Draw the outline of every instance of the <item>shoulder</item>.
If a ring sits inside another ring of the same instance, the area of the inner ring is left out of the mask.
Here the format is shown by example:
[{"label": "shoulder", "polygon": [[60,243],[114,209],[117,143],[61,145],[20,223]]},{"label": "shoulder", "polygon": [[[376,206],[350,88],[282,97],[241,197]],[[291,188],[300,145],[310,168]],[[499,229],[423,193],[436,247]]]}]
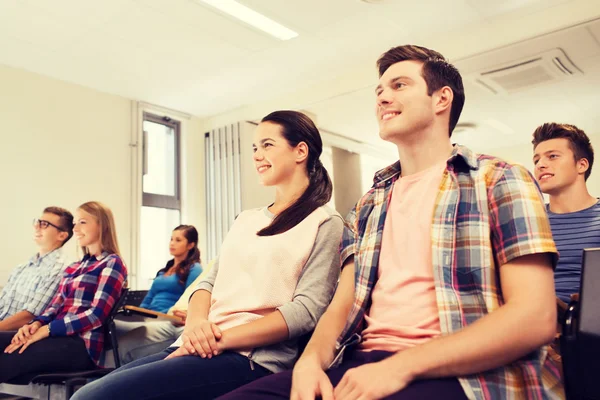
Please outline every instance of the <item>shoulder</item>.
[{"label": "shoulder", "polygon": [[197,262],[193,264],[190,270],[193,271],[198,271],[202,270],[202,265],[198,262]]},{"label": "shoulder", "polygon": [[104,264],[106,268],[110,268],[114,270],[116,270],[124,274],[127,272],[126,267],[122,259],[119,255],[115,254],[110,254],[106,256],[101,260],[100,261]]},{"label": "shoulder", "polygon": [[502,179],[524,180],[534,182],[533,174],[523,165],[518,163],[507,161],[498,157],[484,154],[477,154],[477,160],[478,168],[476,173],[480,176],[485,178],[487,182],[494,183]]}]

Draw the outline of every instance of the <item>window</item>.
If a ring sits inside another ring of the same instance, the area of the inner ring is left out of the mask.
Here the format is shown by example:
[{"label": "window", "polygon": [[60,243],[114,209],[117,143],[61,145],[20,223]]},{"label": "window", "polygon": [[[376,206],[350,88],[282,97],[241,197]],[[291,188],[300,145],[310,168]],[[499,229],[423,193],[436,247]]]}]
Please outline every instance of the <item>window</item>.
[{"label": "window", "polygon": [[180,144],[180,123],[169,118],[144,113],[143,128],[143,149],[142,188],[143,192],[140,225],[140,262],[138,274],[138,289],[148,289],[158,270],[162,268],[171,257],[168,250],[169,242],[172,230],[181,223],[180,168],[179,148]]}]

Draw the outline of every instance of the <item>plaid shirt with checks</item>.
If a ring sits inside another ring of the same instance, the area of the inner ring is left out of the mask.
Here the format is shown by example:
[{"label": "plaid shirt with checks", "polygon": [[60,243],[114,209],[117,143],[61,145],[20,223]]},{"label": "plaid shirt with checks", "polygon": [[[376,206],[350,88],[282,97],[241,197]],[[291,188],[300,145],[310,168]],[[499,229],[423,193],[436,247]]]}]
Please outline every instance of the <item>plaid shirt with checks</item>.
[{"label": "plaid shirt with checks", "polygon": [[[494,157],[476,154],[465,147],[455,145],[441,183],[435,205],[431,231],[433,272],[442,334],[447,335],[458,331],[502,306],[504,302],[499,281],[499,268],[517,257],[538,253],[552,253],[555,260],[557,253],[540,191],[531,174],[523,166],[510,164]],[[373,187],[358,203],[348,216],[341,246],[342,262],[353,256],[356,270],[354,304],[343,332],[338,339],[336,363],[341,360],[344,349],[360,341],[360,334],[364,328],[364,316],[370,305],[371,294],[378,275],[377,270],[384,224],[394,182],[400,177],[400,164],[397,162],[375,174]],[[560,374],[561,368],[554,357],[548,357],[548,346],[543,347],[507,366],[468,376],[458,378],[469,399],[559,399],[564,397]]]},{"label": "plaid shirt with checks", "polygon": [[127,269],[118,255],[104,252],[97,258],[93,256],[87,255],[80,261],[67,267],[57,293],[50,305],[43,314],[34,320],[50,325],[51,336],[65,336],[77,334],[83,339],[91,359],[99,366],[103,353],[104,336],[103,324],[121,295],[122,288],[127,279]]}]

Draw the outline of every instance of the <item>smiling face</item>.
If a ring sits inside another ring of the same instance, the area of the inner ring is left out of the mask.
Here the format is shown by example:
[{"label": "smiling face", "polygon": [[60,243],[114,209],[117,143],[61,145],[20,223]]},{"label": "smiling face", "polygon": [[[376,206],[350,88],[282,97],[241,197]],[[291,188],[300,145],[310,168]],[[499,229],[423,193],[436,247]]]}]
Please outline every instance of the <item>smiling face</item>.
[{"label": "smiling face", "polygon": [[258,125],[254,135],[253,148],[254,153],[253,158],[255,165],[261,184],[265,186],[274,186],[283,183],[291,177],[297,167],[297,154],[295,150],[282,135],[281,127],[275,123],[267,122],[263,122]]},{"label": "smiling face", "polygon": [[87,212],[81,209],[77,209],[75,213],[74,228],[74,235],[78,242],[78,245],[84,247],[89,247],[95,245],[100,245],[100,226],[96,218]]},{"label": "smiling face", "polygon": [[52,213],[43,213],[39,219],[35,221],[33,228],[34,228],[34,240],[38,247],[44,251],[46,251],[60,247],[62,243],[67,237],[67,233],[57,228],[57,227],[61,227],[61,220],[59,216]]},{"label": "smiling face", "polygon": [[377,100],[376,113],[379,125],[381,138],[391,142],[395,142],[411,134],[417,134],[432,124],[435,118],[434,101],[433,97],[428,95],[427,85],[422,75],[422,62],[412,61],[400,61],[390,66],[380,78],[376,91]]},{"label": "smiling face", "polygon": [[563,190],[576,183],[580,179],[584,181],[584,175],[587,168],[587,160],[583,159],[575,162],[575,156],[569,144],[569,140],[565,138],[556,138],[541,142],[535,147],[533,160],[535,167],[535,176],[543,193],[551,195],[557,195]]}]

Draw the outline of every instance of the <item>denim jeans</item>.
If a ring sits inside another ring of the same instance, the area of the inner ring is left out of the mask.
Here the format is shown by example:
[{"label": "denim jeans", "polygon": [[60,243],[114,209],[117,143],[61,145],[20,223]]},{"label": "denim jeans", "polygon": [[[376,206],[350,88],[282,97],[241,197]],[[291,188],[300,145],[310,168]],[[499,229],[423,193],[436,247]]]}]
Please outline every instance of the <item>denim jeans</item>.
[{"label": "denim jeans", "polygon": [[272,373],[254,362],[251,366],[249,359],[235,352],[225,352],[210,359],[197,356],[184,356],[166,360],[163,359],[177,348],[171,347],[162,352],[134,361],[93,382],[86,385],[75,393],[71,400],[91,400],[174,399],[212,399],[229,392],[245,384]]}]

